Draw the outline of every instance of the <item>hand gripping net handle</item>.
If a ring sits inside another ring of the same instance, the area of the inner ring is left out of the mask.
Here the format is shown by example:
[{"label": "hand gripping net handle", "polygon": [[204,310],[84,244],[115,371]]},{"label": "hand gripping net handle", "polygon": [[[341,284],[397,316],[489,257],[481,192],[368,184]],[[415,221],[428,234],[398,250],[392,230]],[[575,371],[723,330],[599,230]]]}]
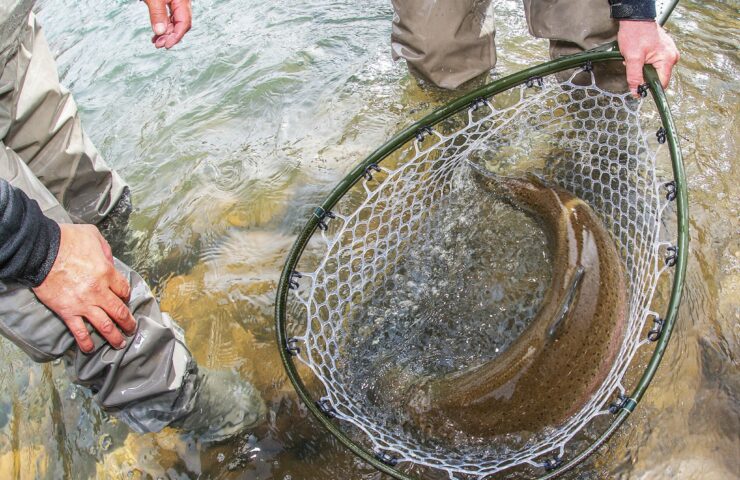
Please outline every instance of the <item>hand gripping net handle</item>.
[{"label": "hand gripping net handle", "polygon": [[[665,97],[654,70],[648,66],[645,70],[645,75],[662,122],[664,138],[670,151],[675,181],[674,188],[677,210],[678,233],[673,286],[668,307],[652,358],[640,381],[630,397],[625,397],[616,410],[617,416],[609,428],[591,445],[566,463],[559,459],[549,465],[555,468],[543,478],[550,478],[576,465],[604,443],[635,407],[654,375],[671,334],[677,311],[684,279],[688,247],[687,202],[683,168],[675,130]],[[401,132],[371,155],[345,178],[318,210],[327,213],[365,174],[369,168],[380,163],[385,157],[410,140],[420,131],[427,127],[432,126],[466,108],[477,99],[490,97],[535,78],[591,63],[620,59],[619,53],[611,51],[595,51],[564,58],[525,70],[485,86],[438,110]],[[294,245],[284,269],[279,285],[276,306],[277,335],[281,354],[286,370],[300,397],[320,423],[356,454],[380,470],[396,478],[410,478],[392,466],[386,457],[379,456],[351,439],[315,405],[296,370],[286,336],[286,308],[289,284],[293,281],[293,273],[303,250],[316,229],[325,220],[322,214],[315,215],[311,218]]]}]

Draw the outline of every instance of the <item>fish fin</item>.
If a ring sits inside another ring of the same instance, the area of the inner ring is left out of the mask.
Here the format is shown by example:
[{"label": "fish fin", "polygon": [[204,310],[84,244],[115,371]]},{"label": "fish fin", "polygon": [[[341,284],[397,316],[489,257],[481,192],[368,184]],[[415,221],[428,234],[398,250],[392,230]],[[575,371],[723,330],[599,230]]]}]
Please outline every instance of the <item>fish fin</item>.
[{"label": "fish fin", "polygon": [[563,324],[577,296],[578,291],[585,272],[585,268],[579,264],[570,276],[570,281],[567,288],[567,292],[562,301],[559,307],[556,315],[553,319],[547,332],[549,342],[557,336],[559,330]]}]

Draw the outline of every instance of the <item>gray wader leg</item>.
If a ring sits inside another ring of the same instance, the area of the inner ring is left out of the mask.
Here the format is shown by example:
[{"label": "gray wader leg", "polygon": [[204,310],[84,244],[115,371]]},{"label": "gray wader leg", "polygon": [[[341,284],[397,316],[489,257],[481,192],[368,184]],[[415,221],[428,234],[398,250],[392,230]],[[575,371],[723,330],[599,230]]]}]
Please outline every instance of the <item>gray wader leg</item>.
[{"label": "gray wader leg", "polygon": [[[129,306],[137,322],[137,331],[123,350],[115,350],[95,332],[90,331],[96,348],[91,354],[82,354],[62,320],[38,301],[30,289],[13,282],[0,282],[0,332],[37,362],[46,362],[63,357],[72,381],[91,389],[97,402],[139,432],[157,431],[190,412],[193,406],[197,367],[184,343],[181,331],[159,307],[144,280],[117,259],[115,267],[129,279],[132,288]],[[55,63],[32,16],[16,53],[8,58],[0,76],[0,133],[5,137],[0,144],[0,175],[37,201],[46,215],[61,223],[70,223],[74,220],[100,221],[124,186],[120,178],[106,166],[82,131],[72,98],[58,85]],[[66,205],[74,212],[70,215],[62,205]]]},{"label": "gray wader leg", "polygon": [[[616,40],[618,31],[618,22],[610,18],[610,9],[608,1],[580,0],[523,0],[529,31],[534,37],[550,39],[550,57],[554,59],[562,56],[581,52]],[[614,92],[626,92],[628,88],[626,81],[626,70],[621,62],[596,63],[593,70],[597,85],[604,89]],[[578,83],[591,83],[590,75],[585,73],[575,77]],[[573,71],[558,75],[561,80],[569,78]]]},{"label": "gray wader leg", "polygon": [[0,136],[7,147],[16,152],[24,161],[33,173],[54,196],[75,223],[99,224],[116,204],[126,185],[118,175],[108,167],[82,128],[76,105],[69,91],[60,85],[56,65],[40,26],[32,13],[28,19],[27,25],[22,29],[16,51],[7,59],[3,69],[0,102]]},{"label": "gray wader leg", "polygon": [[444,1],[422,0],[393,0],[394,14],[391,38],[392,55],[394,60],[405,59],[411,72],[429,80],[440,87],[453,89],[465,82],[493,68],[496,62],[495,33],[492,0],[466,0]]},{"label": "gray wader leg", "polygon": [[[492,69],[496,62],[494,14],[491,0],[462,0],[451,2],[428,0],[393,0],[394,14],[391,42],[393,60],[405,59],[411,72],[424,78],[441,87],[452,89],[471,79]],[[610,18],[609,3],[605,0],[524,0],[525,14],[530,32],[535,37],[549,39],[551,58],[583,51],[617,39],[618,23]],[[620,62],[595,65],[594,73],[599,86],[612,91],[627,91],[624,66]],[[587,74],[576,80],[591,82]],[[568,79],[572,72],[561,74],[560,79]]]}]

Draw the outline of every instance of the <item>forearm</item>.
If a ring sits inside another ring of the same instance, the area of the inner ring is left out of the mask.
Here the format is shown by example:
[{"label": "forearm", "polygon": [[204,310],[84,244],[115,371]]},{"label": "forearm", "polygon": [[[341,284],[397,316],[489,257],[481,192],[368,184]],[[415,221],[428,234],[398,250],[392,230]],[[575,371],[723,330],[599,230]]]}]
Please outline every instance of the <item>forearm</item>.
[{"label": "forearm", "polygon": [[36,201],[32,200],[21,190],[12,186],[5,179],[0,179],[0,280],[15,280],[33,287],[37,286],[46,278],[56,258],[60,240],[60,230],[58,224],[43,214]]},{"label": "forearm", "polygon": [[611,12],[611,17],[616,20],[654,20],[656,16],[655,0],[609,0]]}]

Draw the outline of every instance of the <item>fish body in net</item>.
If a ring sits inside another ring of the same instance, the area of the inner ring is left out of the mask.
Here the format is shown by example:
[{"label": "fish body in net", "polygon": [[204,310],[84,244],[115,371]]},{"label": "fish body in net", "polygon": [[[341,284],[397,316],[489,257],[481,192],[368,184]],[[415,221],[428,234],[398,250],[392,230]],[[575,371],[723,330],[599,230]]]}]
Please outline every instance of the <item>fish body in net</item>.
[{"label": "fish body in net", "polygon": [[409,401],[410,417],[422,421],[424,431],[435,435],[450,427],[469,435],[486,436],[514,433],[536,433],[561,424],[577,411],[592,397],[609,373],[623,340],[627,318],[627,287],[623,263],[613,241],[602,222],[585,202],[561,188],[547,186],[536,178],[519,178],[499,177],[472,166],[474,181],[499,199],[509,202],[533,216],[540,224],[546,234],[553,264],[550,287],[534,319],[521,335],[501,354],[487,362],[449,376],[430,381],[418,388]]}]

